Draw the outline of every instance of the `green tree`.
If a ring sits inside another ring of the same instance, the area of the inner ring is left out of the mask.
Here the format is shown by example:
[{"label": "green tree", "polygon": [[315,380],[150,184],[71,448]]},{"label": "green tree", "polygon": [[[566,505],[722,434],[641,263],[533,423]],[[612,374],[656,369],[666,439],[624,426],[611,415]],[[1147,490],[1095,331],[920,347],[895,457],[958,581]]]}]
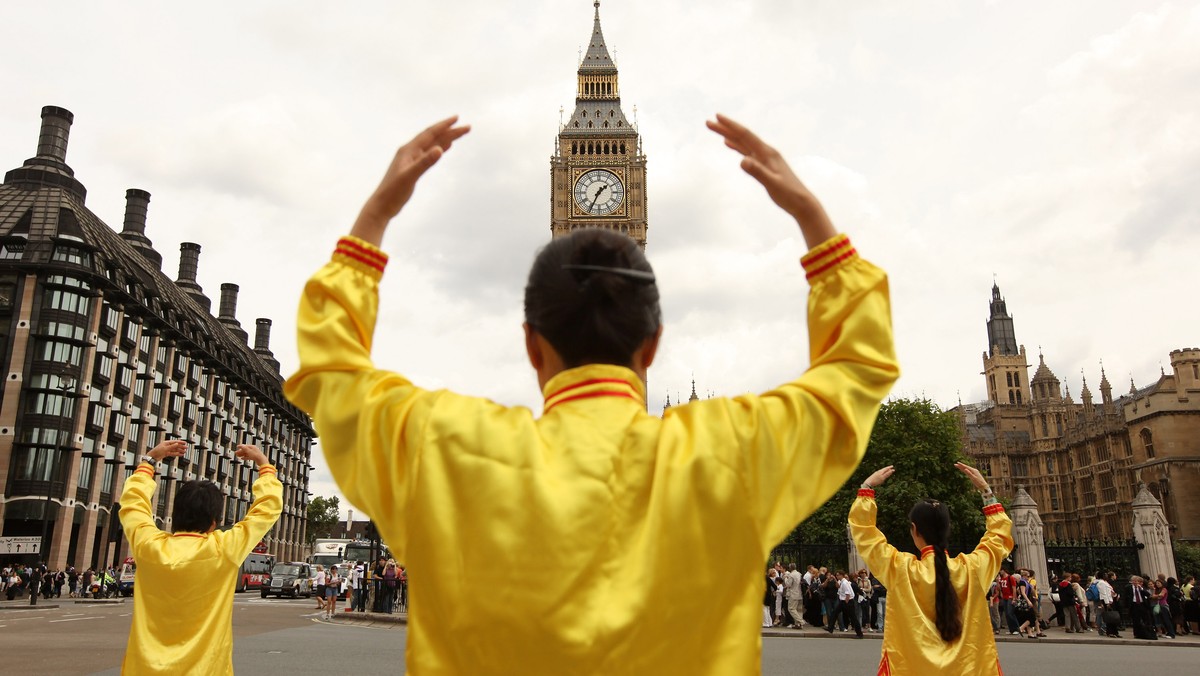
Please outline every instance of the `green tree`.
[{"label": "green tree", "polygon": [[311,545],[317,538],[329,537],[336,527],[340,520],[340,513],[339,498],[335,496],[327,498],[322,496],[316,496],[309,504],[307,510],[307,533],[306,537],[307,543]]},{"label": "green tree", "polygon": [[848,511],[864,479],[879,468],[894,464],[896,472],[877,492],[878,526],[892,544],[903,550],[913,550],[908,512],[916,501],[923,498],[937,499],[948,505],[952,520],[951,547],[962,546],[971,549],[985,530],[980,501],[967,478],[954,468],[954,462],[968,462],[963,454],[960,428],[956,414],[942,411],[937,405],[927,399],[894,399],[883,404],[875,424],[863,462],[842,488],[823,506],[798,527],[787,539],[791,542],[840,542],[845,540]]},{"label": "green tree", "polygon": [[1195,575],[1200,577],[1200,546],[1177,540],[1174,543],[1174,556],[1178,578],[1180,584],[1190,575]]}]

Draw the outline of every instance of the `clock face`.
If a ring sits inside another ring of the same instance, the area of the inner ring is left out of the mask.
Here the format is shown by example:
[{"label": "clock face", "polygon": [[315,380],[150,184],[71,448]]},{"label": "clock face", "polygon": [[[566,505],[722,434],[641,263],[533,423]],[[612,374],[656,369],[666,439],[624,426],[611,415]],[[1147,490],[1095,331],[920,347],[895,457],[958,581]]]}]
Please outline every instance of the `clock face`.
[{"label": "clock face", "polygon": [[573,191],[575,200],[580,208],[588,215],[599,216],[611,214],[622,204],[624,196],[624,188],[619,178],[612,172],[600,169],[594,169],[582,174],[576,183]]}]

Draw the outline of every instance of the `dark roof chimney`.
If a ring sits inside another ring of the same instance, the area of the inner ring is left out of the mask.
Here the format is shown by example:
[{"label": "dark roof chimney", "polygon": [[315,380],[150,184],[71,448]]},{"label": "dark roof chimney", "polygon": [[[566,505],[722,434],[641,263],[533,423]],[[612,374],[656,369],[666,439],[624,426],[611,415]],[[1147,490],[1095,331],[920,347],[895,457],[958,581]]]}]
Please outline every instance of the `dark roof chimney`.
[{"label": "dark roof chimney", "polygon": [[55,106],[44,106],[41,111],[42,123],[38,144],[37,155],[40,158],[56,160],[65,167],[65,161],[70,129],[73,122],[73,114],[68,110]]},{"label": "dark roof chimney", "polygon": [[256,352],[263,352],[270,353],[270,347],[269,347],[272,322],[269,318],[258,318],[256,321],[256,331],[254,348]]},{"label": "dark roof chimney", "polygon": [[36,156],[25,161],[22,166],[6,173],[4,180],[6,184],[24,185],[34,189],[46,187],[64,189],[82,201],[86,196],[86,189],[74,176],[73,170],[65,163],[70,128],[73,122],[73,114],[68,110],[55,106],[44,106],[41,112],[42,123],[39,136]]},{"label": "dark roof chimney", "polygon": [[223,320],[232,320],[236,321],[237,296],[239,291],[239,285],[231,283],[222,283],[221,288],[219,311],[219,318]]},{"label": "dark roof chimney", "polygon": [[180,249],[180,258],[178,278],[175,284],[187,293],[206,311],[211,311],[211,301],[205,296],[201,287],[197,282],[198,260],[201,248],[198,243],[182,242]]},{"label": "dark roof chimney", "polygon": [[124,225],[121,236],[145,258],[152,263],[156,268],[161,269],[162,257],[153,247],[152,243],[145,235],[148,206],[150,199],[150,194],[143,190],[132,188],[126,191],[126,208],[124,220]]}]

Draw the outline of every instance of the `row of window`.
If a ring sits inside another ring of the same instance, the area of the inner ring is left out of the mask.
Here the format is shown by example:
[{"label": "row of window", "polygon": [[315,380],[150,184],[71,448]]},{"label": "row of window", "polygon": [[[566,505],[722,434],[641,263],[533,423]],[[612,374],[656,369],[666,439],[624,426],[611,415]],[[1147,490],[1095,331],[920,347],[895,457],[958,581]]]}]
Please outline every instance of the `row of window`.
[{"label": "row of window", "polygon": [[622,155],[626,154],[626,144],[623,142],[588,142],[584,143],[580,142],[572,142],[571,155],[601,155],[618,154]]}]

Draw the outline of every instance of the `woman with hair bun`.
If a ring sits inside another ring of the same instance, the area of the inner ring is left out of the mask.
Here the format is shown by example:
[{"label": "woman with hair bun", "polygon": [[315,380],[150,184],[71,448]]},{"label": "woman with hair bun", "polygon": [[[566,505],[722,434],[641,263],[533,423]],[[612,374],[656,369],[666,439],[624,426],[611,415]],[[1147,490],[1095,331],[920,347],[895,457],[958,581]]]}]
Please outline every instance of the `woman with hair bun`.
[{"label": "woman with hair bun", "polygon": [[[407,647],[408,674],[615,673],[748,674],[761,669],[762,566],[771,549],[846,482],[861,460],[880,404],[897,376],[886,275],[862,259],[778,153],[741,125],[721,116],[707,125],[741,156],[741,165],[796,222],[809,250],[800,260],[812,289],[808,299],[809,368],[764,394],[702,400],[670,408],[661,418],[646,411],[645,381],[663,330],[656,276],[636,242],[611,230],[585,229],[551,240],[535,257],[524,293],[524,343],[543,396],[542,413],[442,390],[426,390],[399,374],[376,368],[371,353],[379,305],[379,285],[388,257],[380,248],[387,225],[411,197],[417,180],[468,130],[452,118],[434,125],[399,150],[383,180],[325,266],[306,284],[298,320],[300,368],[285,384],[286,397],[311,414],[332,474],[349,501],[371,516],[387,543],[414,575]],[[424,354],[410,356],[424,371],[433,368]],[[420,316],[407,325],[421,331]]]},{"label": "woman with hair bun", "polygon": [[950,513],[943,502],[927,499],[916,502],[909,514],[912,539],[921,556],[899,552],[876,527],[875,489],[894,473],[893,465],[878,470],[864,481],[850,510],[849,525],[857,550],[872,572],[888,590],[889,608],[885,621],[882,651],[878,674],[887,676],[940,674],[989,675],[1001,674],[986,597],[1004,559],[1013,548],[1012,524],[979,471],[960,462],[955,465],[982,494],[988,529],[973,552],[950,559],[947,552],[951,527]]}]

